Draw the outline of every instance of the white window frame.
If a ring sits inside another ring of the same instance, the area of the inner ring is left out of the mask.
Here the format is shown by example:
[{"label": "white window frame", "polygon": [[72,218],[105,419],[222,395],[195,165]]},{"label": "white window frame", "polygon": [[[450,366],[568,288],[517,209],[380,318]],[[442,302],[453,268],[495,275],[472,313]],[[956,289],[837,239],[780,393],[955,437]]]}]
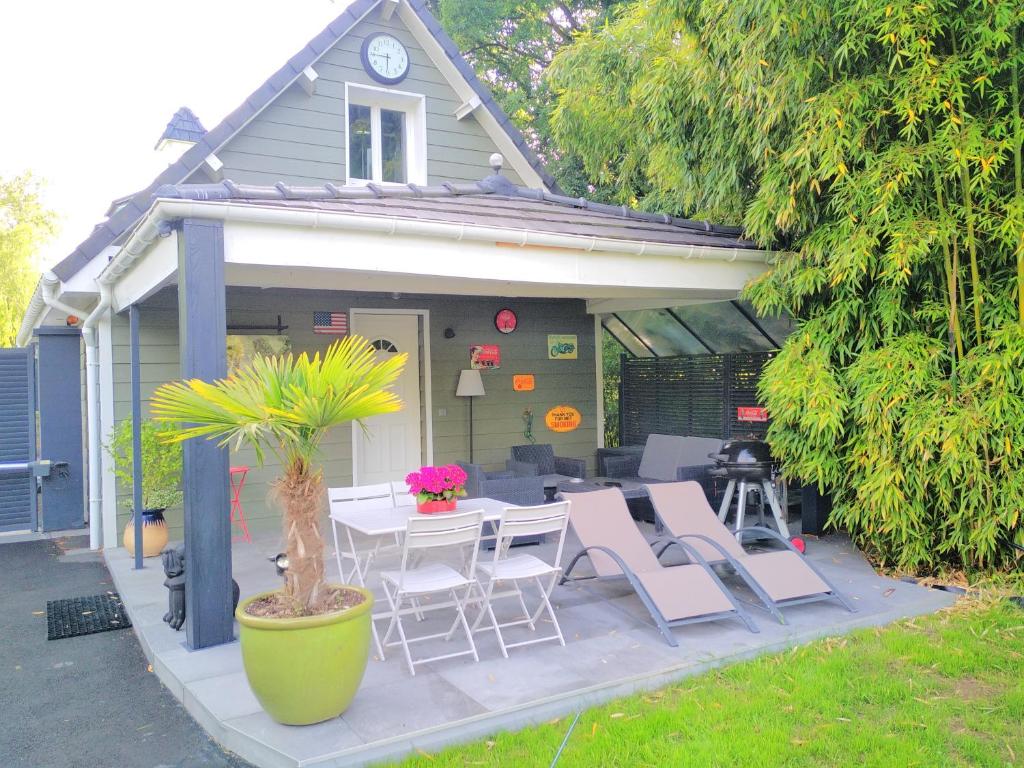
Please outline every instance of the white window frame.
[{"label": "white window frame", "polygon": [[[382,108],[405,113],[406,183],[427,185],[427,156],[425,95],[346,82],[344,115],[345,127],[345,161],[347,185],[365,185],[369,183],[399,186],[398,182],[382,182],[382,150],[380,112]],[[354,178],[350,173],[349,104],[368,106],[371,111],[371,134],[373,179]]]}]

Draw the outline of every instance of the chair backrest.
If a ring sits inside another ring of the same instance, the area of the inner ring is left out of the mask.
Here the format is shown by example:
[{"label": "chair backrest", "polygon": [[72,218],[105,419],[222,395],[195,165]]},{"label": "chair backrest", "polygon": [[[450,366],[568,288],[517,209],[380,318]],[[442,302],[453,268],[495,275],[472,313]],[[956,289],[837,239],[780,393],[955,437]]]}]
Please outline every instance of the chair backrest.
[{"label": "chair backrest", "polygon": [[[584,547],[602,546],[612,550],[635,572],[659,571],[661,566],[647,541],[630,515],[625,499],[618,488],[610,488],[596,491],[573,494],[569,515],[571,526]],[[590,551],[590,558],[592,565],[599,576],[609,576],[621,574],[621,568],[609,557],[600,551]]]},{"label": "chair backrest", "polygon": [[483,509],[470,511],[433,515],[415,515],[409,519],[404,539],[401,569],[400,587],[407,569],[410,552],[420,552],[430,549],[462,546],[470,548],[471,554],[464,562],[464,575],[471,578],[475,571],[484,514]]},{"label": "chair backrest", "polygon": [[521,506],[537,506],[543,504],[545,500],[544,483],[543,478],[539,475],[520,477],[506,477],[481,480],[479,491],[481,496]]},{"label": "chair backrest", "polygon": [[687,544],[694,547],[706,560],[713,561],[722,559],[722,555],[712,546],[698,539],[681,538],[690,535],[702,535],[712,540],[733,557],[743,557],[743,549],[712,509],[700,484],[694,481],[651,484],[646,488],[656,513],[673,536],[680,538]]},{"label": "chair backrest", "polygon": [[391,481],[390,485],[393,497],[394,506],[414,506],[416,503],[416,497],[409,490],[408,484],[403,480],[399,481]]},{"label": "chair backrest", "polygon": [[327,492],[330,512],[353,510],[372,510],[393,508],[395,504],[391,483],[381,483],[372,485],[329,488]]},{"label": "chair backrest", "polygon": [[508,548],[514,537],[553,534],[558,535],[554,556],[549,562],[555,568],[560,564],[566,531],[568,526],[571,501],[566,500],[548,504],[529,506],[507,507],[503,510],[496,536],[494,560],[497,562],[507,556]]},{"label": "chair backrest", "polygon": [[650,434],[648,438],[643,452],[638,473],[641,478],[647,478],[670,482],[677,480],[677,468],[681,466],[697,466],[713,463],[707,454],[720,451],[722,443],[721,439],[697,437]]},{"label": "chair backrest", "polygon": [[514,461],[537,465],[539,475],[555,474],[555,467],[553,447],[549,444],[528,444],[511,447],[511,456]]}]

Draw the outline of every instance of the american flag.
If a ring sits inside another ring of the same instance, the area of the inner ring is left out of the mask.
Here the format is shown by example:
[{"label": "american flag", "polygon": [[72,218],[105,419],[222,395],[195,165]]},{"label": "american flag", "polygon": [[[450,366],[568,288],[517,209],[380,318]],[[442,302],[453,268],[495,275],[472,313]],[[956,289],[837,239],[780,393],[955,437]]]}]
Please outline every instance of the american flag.
[{"label": "american flag", "polygon": [[348,335],[348,320],[347,313],[339,312],[315,311],[313,314],[313,332],[319,334],[323,334]]}]

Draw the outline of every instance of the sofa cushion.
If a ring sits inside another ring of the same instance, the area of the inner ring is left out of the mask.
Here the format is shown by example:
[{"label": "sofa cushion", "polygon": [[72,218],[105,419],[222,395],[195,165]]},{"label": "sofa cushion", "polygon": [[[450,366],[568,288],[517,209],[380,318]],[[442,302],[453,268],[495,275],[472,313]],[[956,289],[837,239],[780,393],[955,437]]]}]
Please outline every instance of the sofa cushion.
[{"label": "sofa cushion", "polygon": [[639,469],[640,477],[672,482],[677,480],[677,467],[684,466],[705,465],[713,462],[707,455],[721,451],[722,439],[712,438],[652,434],[648,436]]}]

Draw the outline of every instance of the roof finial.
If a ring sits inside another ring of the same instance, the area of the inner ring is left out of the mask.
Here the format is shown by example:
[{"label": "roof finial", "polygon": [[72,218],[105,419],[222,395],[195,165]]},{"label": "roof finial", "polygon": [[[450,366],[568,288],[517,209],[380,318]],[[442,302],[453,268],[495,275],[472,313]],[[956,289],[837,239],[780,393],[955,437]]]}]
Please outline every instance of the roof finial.
[{"label": "roof finial", "polygon": [[491,167],[495,174],[500,174],[504,161],[503,155],[496,152],[490,155],[489,160],[490,167]]}]

